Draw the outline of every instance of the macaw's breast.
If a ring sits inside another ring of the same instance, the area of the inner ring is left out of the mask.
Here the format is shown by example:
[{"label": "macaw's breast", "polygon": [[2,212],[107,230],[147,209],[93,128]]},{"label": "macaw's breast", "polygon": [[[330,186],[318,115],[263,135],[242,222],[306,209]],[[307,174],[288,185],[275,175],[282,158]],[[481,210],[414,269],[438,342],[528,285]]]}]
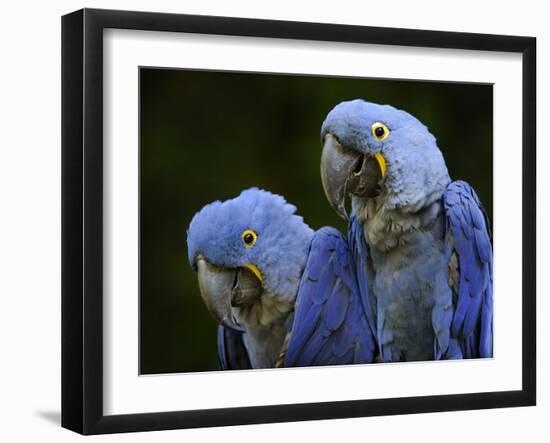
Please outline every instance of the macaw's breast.
[{"label": "macaw's breast", "polygon": [[[444,216],[436,210],[431,210],[431,214],[438,214],[426,224],[420,224],[411,229],[401,230],[395,216],[391,228],[394,235],[386,236],[389,242],[383,247],[371,247],[371,258],[370,289],[376,301],[376,317],[377,337],[383,361],[399,361],[432,360],[434,356],[434,342],[436,334],[432,320],[434,310],[452,310],[452,292],[448,284],[449,270],[444,250]],[[365,232],[371,239],[378,236],[379,232],[368,232],[368,228],[373,226],[365,223]],[[419,214],[417,220],[423,219]]]}]

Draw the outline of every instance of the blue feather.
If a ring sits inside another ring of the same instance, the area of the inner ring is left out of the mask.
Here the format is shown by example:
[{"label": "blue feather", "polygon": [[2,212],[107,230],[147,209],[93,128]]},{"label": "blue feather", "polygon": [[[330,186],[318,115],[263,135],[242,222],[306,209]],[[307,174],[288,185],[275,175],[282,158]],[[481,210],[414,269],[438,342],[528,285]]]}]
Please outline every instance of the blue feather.
[{"label": "blue feather", "polygon": [[453,337],[457,338],[462,344],[465,358],[488,357],[492,356],[492,247],[486,216],[475,192],[468,184],[462,181],[456,181],[449,185],[444,195],[444,204],[447,220],[447,235],[450,239],[445,243],[456,252],[459,263],[459,285],[451,331]]},{"label": "blue feather", "polygon": [[369,293],[368,284],[368,278],[366,264],[369,258],[369,252],[364,237],[362,225],[357,220],[353,213],[349,220],[348,242],[350,246],[353,260],[355,264],[355,273],[358,287],[361,299],[361,303],[364,311],[366,313],[367,321],[374,336],[377,330],[375,319],[373,304],[374,300],[372,299],[373,295]]},{"label": "blue feather", "polygon": [[334,331],[341,327],[346,315],[346,313],[349,307],[349,289],[345,287],[340,279],[338,279],[331,294],[331,296],[325,306],[323,315],[325,324],[329,330]]},{"label": "blue feather", "polygon": [[[492,344],[492,245],[488,221],[477,195],[467,183],[459,181],[452,183],[442,153],[429,129],[412,115],[388,105],[382,105],[358,99],[339,103],[327,115],[321,129],[321,139],[325,140],[329,133],[345,151],[369,157],[380,153],[387,163],[387,173],[379,183],[380,191],[376,197],[360,196],[350,188],[352,208],[348,233],[348,241],[355,264],[355,273],[363,307],[384,361],[436,358],[458,358],[488,355]],[[377,138],[372,129],[376,123],[382,123],[389,129],[383,138]],[[340,165],[321,165],[328,172]],[[323,149],[332,149],[326,143]]]},{"label": "blue feather", "polygon": [[[314,233],[295,212],[296,208],[281,197],[259,189],[253,188],[242,192],[237,198],[207,205],[193,217],[188,232],[188,257],[191,265],[195,265],[199,256],[217,267],[235,269],[254,263],[262,274],[264,288],[268,293],[286,297],[290,305],[294,301],[294,312],[289,313],[282,326],[290,328],[291,338],[285,357],[285,366],[306,366],[320,364],[368,363],[373,360],[374,341],[362,306],[356,279],[354,261],[345,238],[335,228],[324,228]],[[222,369],[232,369],[245,367],[256,361],[261,350],[249,346],[248,335],[256,333],[249,328],[244,334],[220,326],[218,333],[218,351]],[[249,229],[258,234],[254,247],[247,248],[242,239],[242,232]],[[354,349],[361,350],[354,355]]]},{"label": "blue feather", "polygon": [[220,363],[220,368],[223,370],[240,369],[250,369],[251,366],[248,354],[244,344],[241,332],[225,328],[219,324],[217,338],[218,352]]},{"label": "blue feather", "polygon": [[293,366],[330,365],[357,363],[371,363],[374,358],[374,339],[363,308],[355,274],[354,262],[346,240],[336,229],[325,227],[316,232],[312,241],[305,270],[301,280],[297,297],[297,304],[295,318],[284,364],[288,367]]}]

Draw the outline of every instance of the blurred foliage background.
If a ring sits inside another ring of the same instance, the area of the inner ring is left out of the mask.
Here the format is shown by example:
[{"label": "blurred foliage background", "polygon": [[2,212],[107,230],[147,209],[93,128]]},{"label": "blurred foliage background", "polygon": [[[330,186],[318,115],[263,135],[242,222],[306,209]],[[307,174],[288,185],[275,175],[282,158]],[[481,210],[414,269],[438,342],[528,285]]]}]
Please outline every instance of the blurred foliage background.
[{"label": "blurred foliage background", "polygon": [[492,221],[492,85],[261,74],[140,68],[140,225],[141,231],[140,366],[142,374],[217,370],[216,324],[202,303],[195,274],[187,262],[186,230],[194,214],[205,204],[234,197],[247,187],[256,186],[282,195],[298,207],[298,211],[313,229],[332,224],[345,232],[346,226],[329,206],[323,194],[319,171],[321,146],[319,135],[321,123],[332,107],[344,100],[363,98],[372,102],[390,104],[413,114],[430,128],[443,152],[452,179],[464,179],[475,187]]}]

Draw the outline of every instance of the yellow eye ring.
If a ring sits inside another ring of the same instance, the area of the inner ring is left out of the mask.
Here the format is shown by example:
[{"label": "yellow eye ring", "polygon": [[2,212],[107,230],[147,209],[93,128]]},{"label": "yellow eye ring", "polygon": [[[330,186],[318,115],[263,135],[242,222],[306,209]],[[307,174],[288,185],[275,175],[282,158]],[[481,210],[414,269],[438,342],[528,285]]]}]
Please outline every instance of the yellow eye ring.
[{"label": "yellow eye ring", "polygon": [[254,246],[257,240],[257,235],[255,231],[248,229],[242,233],[241,237],[244,244],[246,248],[250,249]]},{"label": "yellow eye ring", "polygon": [[390,131],[387,126],[380,122],[377,122],[372,125],[372,132],[373,136],[376,140],[381,141],[387,138],[390,133]]}]

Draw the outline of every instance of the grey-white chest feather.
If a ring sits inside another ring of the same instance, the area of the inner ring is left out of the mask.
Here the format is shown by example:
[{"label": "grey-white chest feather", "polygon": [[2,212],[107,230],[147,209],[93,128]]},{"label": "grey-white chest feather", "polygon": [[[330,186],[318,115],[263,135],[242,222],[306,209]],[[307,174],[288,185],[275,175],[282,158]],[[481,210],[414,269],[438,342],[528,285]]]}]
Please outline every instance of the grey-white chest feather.
[{"label": "grey-white chest feather", "polygon": [[259,301],[245,308],[234,308],[234,313],[239,323],[245,328],[246,332],[243,336],[243,340],[248,353],[253,368],[273,368],[283,347],[284,342],[288,329],[287,320],[294,307],[294,300],[285,296],[269,294],[265,290]]},{"label": "grey-white chest feather", "polygon": [[383,361],[422,360],[433,359],[435,334],[432,322],[432,314],[435,309],[452,309],[452,293],[448,284],[448,265],[444,250],[444,218],[441,205],[439,201],[414,214],[400,212],[396,209],[389,210],[374,207],[374,200],[360,210],[360,217],[363,224],[365,238],[370,250],[370,257],[367,266],[369,274],[369,292],[373,301],[377,327],[377,337]]}]

